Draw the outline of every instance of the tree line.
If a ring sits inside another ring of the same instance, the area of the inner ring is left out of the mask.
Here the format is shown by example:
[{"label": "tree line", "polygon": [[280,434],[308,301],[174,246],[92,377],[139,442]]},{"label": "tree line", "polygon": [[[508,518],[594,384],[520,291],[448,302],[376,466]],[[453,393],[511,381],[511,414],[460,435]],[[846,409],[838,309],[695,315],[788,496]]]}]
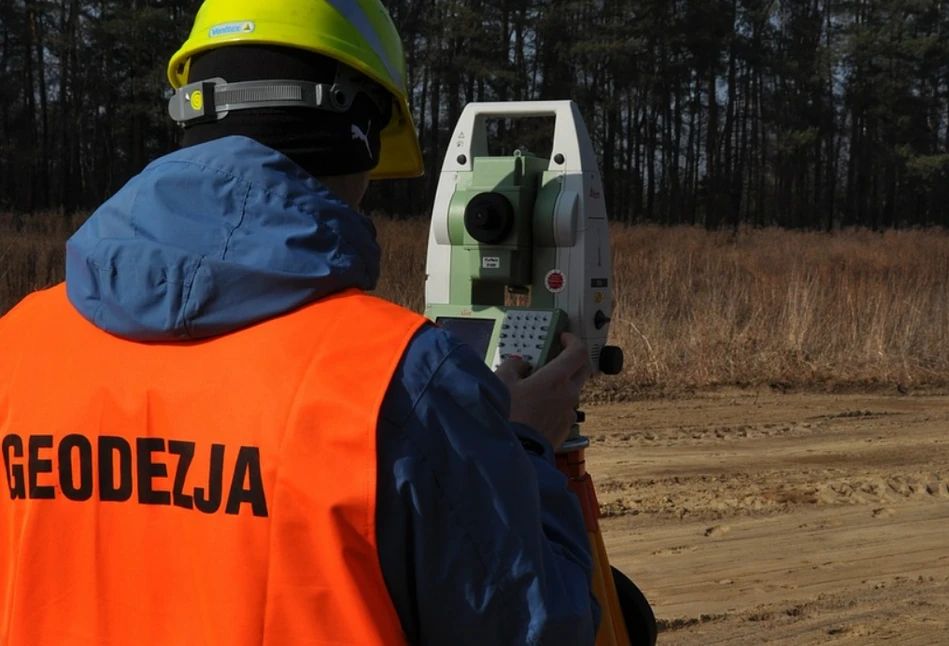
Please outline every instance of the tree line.
[{"label": "tree line", "polygon": [[[949,0],[390,0],[385,2],[405,41],[412,104],[429,173],[423,179],[378,183],[366,207],[398,217],[428,213],[448,140],[464,105],[470,101],[573,99],[581,106],[599,156],[612,217],[620,221],[699,225],[714,229],[744,225],[823,229],[862,226],[878,229],[949,224]],[[66,213],[95,207],[153,159],[176,148],[179,132],[167,117],[165,63],[187,36],[198,4],[195,0],[3,0],[0,4],[0,208],[25,212],[62,208]],[[543,125],[497,123],[493,136],[500,154],[524,145],[544,153]]]}]

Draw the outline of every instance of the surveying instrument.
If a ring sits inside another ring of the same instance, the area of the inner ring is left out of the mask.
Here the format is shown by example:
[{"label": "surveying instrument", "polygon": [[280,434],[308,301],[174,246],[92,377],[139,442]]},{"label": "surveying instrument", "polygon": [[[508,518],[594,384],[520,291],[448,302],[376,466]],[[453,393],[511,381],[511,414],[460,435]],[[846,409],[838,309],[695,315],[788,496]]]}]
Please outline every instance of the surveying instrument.
[{"label": "surveying instrument", "polygon": [[[473,348],[493,370],[510,356],[519,356],[538,369],[559,354],[561,333],[571,332],[587,343],[595,375],[617,375],[623,368],[623,351],[607,345],[613,306],[613,280],[608,221],[601,177],[589,135],[577,105],[571,101],[476,103],[467,105],[453,134],[437,187],[428,248],[426,295],[426,316]],[[603,611],[596,646],[652,646],[656,640],[656,621],[647,599],[633,583],[610,564],[597,520],[601,516],[592,480],[585,469],[585,451],[591,444],[578,429],[586,416],[578,410],[578,421],[556,458],[580,502],[594,559],[593,592]],[[487,120],[555,117],[552,157],[546,160],[521,150],[508,157],[489,156]],[[512,306],[512,297],[530,304]]]}]

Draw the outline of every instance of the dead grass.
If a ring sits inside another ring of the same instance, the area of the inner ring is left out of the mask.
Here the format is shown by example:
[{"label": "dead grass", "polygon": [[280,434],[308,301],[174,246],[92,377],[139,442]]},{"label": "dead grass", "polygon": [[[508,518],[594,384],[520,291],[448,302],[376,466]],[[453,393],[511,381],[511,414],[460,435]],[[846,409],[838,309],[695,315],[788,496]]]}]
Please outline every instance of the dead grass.
[{"label": "dead grass", "polygon": [[635,384],[693,386],[772,384],[783,389],[794,386],[884,385],[902,388],[941,384],[949,380],[949,234],[937,231],[889,232],[881,235],[858,230],[833,235],[772,230],[742,232],[736,236],[684,229],[635,228],[614,230],[615,272],[618,278],[616,341],[626,349],[630,365],[628,376]]},{"label": "dead grass", "polygon": [[32,291],[52,285],[62,280],[65,272],[65,261],[63,245],[71,232],[78,226],[79,218],[68,218],[59,213],[19,216],[8,213],[0,213],[0,316],[12,308],[20,298]]},{"label": "dead grass", "polygon": [[[949,234],[941,231],[889,232],[881,235],[857,230],[832,235],[771,230],[710,234],[698,229],[617,226],[613,230],[617,308],[612,341],[626,350],[627,370],[621,378],[603,381],[590,390],[593,395],[620,399],[636,394],[677,392],[721,386],[770,386],[776,388],[892,388],[904,391],[925,386],[949,386]],[[28,218],[25,231],[13,236],[11,215],[0,215],[0,312],[6,311],[26,292],[59,281],[63,273],[62,243],[75,224],[55,215]],[[419,311],[423,307],[427,221],[394,222],[380,219],[377,223],[382,244],[384,271],[378,294]]]}]

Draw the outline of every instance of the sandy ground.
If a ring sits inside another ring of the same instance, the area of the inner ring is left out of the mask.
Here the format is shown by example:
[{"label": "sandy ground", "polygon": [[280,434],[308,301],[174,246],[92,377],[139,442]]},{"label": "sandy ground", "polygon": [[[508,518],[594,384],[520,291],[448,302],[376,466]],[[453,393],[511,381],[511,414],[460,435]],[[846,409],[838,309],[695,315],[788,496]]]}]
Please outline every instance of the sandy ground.
[{"label": "sandy ground", "polygon": [[949,395],[783,395],[766,389],[759,393],[723,393],[687,399],[589,408],[585,432],[594,440],[587,459],[605,515],[600,522],[612,563],[632,578],[651,599],[661,626],[659,644],[858,644],[949,645]]}]

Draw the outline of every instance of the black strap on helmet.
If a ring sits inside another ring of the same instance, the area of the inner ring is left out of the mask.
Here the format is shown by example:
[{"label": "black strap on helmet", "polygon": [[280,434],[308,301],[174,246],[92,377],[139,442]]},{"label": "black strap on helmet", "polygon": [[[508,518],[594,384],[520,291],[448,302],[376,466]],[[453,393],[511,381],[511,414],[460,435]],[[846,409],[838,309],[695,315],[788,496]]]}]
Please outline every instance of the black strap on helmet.
[{"label": "black strap on helmet", "polygon": [[358,93],[362,92],[371,98],[379,107],[381,112],[387,113],[386,101],[391,101],[391,97],[375,84],[346,73],[342,65],[333,84],[317,83],[289,80],[270,80],[229,83],[221,77],[194,82],[179,88],[169,101],[168,109],[171,118],[183,127],[222,120],[232,111],[279,107],[301,107],[343,113],[349,111]]}]

